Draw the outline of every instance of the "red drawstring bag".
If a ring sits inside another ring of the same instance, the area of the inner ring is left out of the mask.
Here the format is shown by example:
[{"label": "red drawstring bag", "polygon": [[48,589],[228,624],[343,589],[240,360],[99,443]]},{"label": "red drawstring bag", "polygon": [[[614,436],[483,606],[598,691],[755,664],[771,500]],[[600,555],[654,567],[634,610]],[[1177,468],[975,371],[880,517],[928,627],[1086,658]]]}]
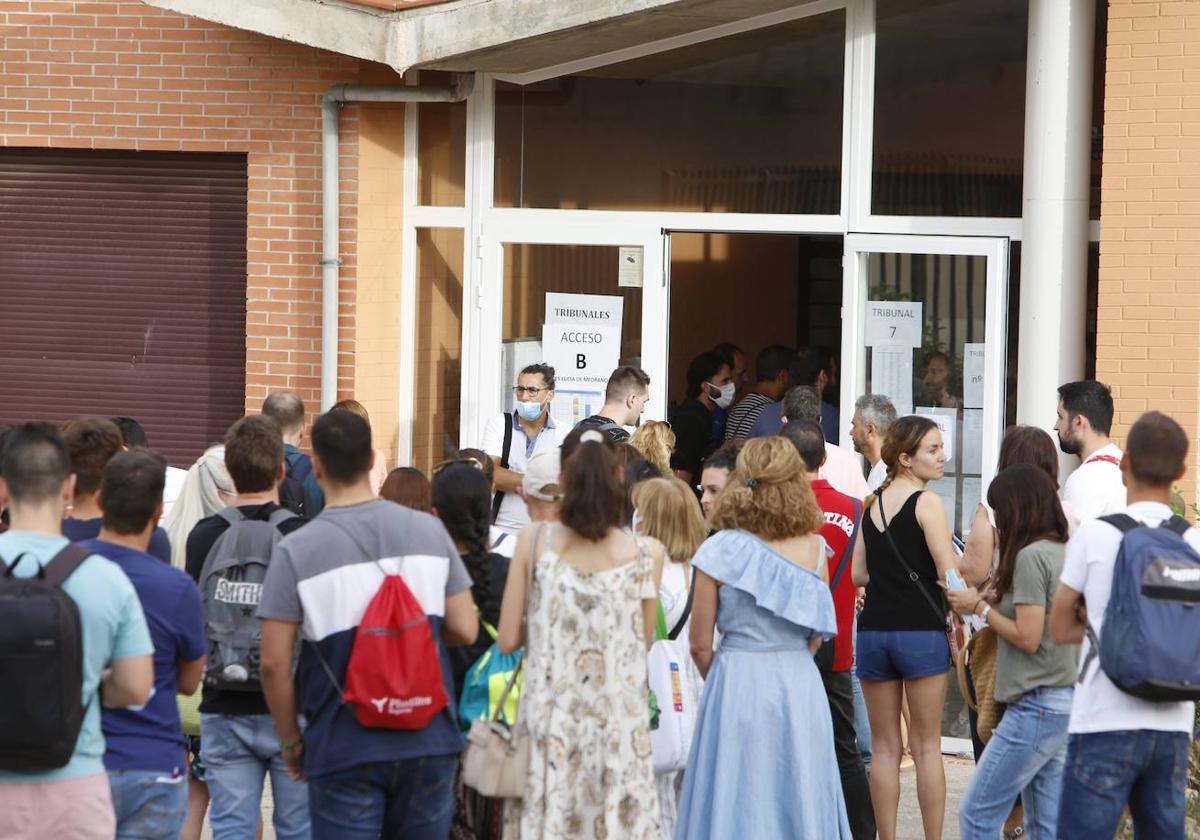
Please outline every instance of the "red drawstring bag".
[{"label": "red drawstring bag", "polygon": [[359,624],[346,673],[343,701],[352,707],[360,724],[369,728],[414,730],[426,727],[448,703],[439,658],[429,618],[400,575],[387,575],[365,612]]}]

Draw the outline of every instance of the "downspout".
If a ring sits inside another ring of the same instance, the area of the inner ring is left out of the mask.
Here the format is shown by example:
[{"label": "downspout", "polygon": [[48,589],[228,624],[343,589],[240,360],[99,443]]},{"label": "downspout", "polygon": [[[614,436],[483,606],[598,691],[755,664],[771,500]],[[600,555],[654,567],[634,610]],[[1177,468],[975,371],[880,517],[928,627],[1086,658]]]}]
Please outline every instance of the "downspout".
[{"label": "downspout", "polygon": [[327,411],[337,400],[339,299],[339,269],[342,262],[339,252],[340,219],[339,150],[339,120],[341,107],[349,102],[462,102],[472,93],[475,77],[471,74],[458,74],[450,87],[430,86],[372,86],[343,84],[335,85],[324,95],[322,105],[322,255],[320,263],[322,269],[321,412]]}]

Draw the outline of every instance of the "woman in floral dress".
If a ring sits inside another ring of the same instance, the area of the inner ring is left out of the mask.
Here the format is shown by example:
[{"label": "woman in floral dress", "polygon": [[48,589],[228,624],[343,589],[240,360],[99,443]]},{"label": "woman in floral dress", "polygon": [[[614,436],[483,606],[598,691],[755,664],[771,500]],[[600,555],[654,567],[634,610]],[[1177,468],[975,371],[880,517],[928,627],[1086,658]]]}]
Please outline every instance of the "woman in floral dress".
[{"label": "woman in floral dress", "polygon": [[605,436],[594,430],[575,430],[563,445],[563,499],[560,523],[528,526],[519,536],[505,590],[497,643],[507,653],[527,644],[518,731],[530,735],[529,773],[523,798],[506,806],[505,838],[609,838],[627,840],[657,840],[659,812],[650,748],[646,652],[654,634],[657,591],[664,555],[661,545],[649,538],[636,538],[620,527],[625,504],[619,465]]}]

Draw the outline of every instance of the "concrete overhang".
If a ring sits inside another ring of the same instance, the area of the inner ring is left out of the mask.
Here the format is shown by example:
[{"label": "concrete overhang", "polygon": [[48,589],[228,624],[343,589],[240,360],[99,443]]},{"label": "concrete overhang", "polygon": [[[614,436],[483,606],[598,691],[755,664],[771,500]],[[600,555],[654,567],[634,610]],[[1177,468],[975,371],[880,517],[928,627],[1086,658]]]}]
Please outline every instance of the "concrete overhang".
[{"label": "concrete overhang", "polygon": [[142,0],[146,4],[281,39],[384,64],[402,73],[411,68],[490,72],[517,77],[572,62],[806,5],[828,5],[826,0],[524,0]]}]

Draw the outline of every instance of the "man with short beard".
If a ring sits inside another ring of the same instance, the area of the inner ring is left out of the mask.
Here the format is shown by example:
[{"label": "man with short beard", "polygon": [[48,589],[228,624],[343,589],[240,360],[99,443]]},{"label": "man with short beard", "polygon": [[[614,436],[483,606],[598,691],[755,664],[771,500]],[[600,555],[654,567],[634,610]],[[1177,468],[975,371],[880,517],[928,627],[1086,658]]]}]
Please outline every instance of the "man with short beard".
[{"label": "man with short beard", "polygon": [[1081,522],[1120,511],[1126,507],[1126,492],[1121,473],[1122,450],[1109,438],[1114,411],[1111,393],[1107,385],[1093,379],[1063,384],[1058,390],[1060,397],[1055,427],[1063,453],[1080,456],[1081,464],[1067,479],[1062,490],[1062,499]]}]

